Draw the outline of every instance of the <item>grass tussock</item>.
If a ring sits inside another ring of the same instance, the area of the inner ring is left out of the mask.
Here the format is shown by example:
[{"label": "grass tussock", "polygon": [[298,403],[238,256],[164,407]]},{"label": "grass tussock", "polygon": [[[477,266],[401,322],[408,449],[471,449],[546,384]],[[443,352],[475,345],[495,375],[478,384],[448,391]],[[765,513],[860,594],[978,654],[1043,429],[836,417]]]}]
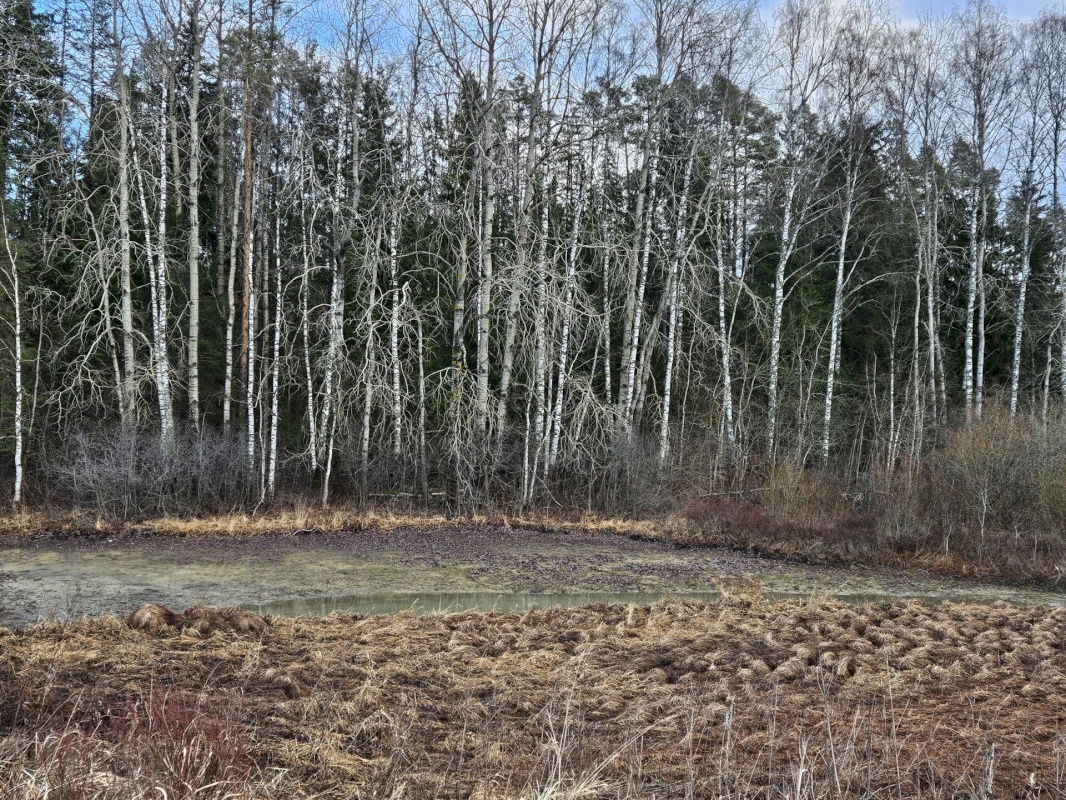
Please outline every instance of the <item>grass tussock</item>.
[{"label": "grass tussock", "polygon": [[[646,608],[616,605],[523,612],[275,619],[260,633],[220,627],[200,636],[171,621],[149,633],[113,618],[41,625],[0,635],[0,796],[35,799],[62,774],[83,788],[49,797],[90,797],[98,775],[127,788],[125,797],[156,796],[143,786],[171,786],[152,749],[190,751],[184,772],[215,781],[213,789],[165,796],[369,798],[466,798],[520,800],[571,798],[742,798],[1064,796],[1066,753],[1066,610],[899,603],[857,607],[830,601],[770,603],[739,593],[713,604],[673,601]],[[180,698],[173,710],[158,698]]]},{"label": "grass tussock", "polygon": [[170,630],[177,630],[184,634],[199,637],[209,636],[217,632],[230,631],[241,633],[263,633],[270,624],[261,615],[238,608],[219,608],[203,606],[194,606],[180,613],[174,612],[164,606],[152,603],[141,606],[129,616],[127,623],[131,628],[152,633],[160,633]]}]

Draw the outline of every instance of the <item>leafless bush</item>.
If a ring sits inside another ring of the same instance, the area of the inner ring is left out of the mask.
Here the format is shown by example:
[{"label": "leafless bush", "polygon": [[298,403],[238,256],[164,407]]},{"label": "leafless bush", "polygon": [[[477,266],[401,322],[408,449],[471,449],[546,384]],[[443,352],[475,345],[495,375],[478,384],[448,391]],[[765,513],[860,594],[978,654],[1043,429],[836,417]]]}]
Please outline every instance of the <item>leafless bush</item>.
[{"label": "leafless bush", "polygon": [[947,433],[942,445],[920,461],[905,461],[889,468],[873,466],[857,482],[786,462],[754,469],[744,477],[745,491],[730,491],[723,485],[720,494],[686,502],[681,515],[689,522],[683,535],[695,542],[739,547],[767,555],[827,563],[870,562],[894,565],[919,561],[951,573],[979,573],[1035,581],[1059,580],[1066,565],[1066,425],[1061,420],[1045,427],[1037,417],[1010,417],[992,408],[981,420]]},{"label": "leafless bush", "polygon": [[1066,559],[1066,426],[1059,420],[1045,427],[1036,416],[1020,416],[1013,419],[995,409],[981,420],[949,433],[945,442],[913,474],[896,476],[885,482],[883,508],[886,530],[896,537],[952,557],[959,557],[1023,577],[1046,578],[1055,573],[1055,567]]},{"label": "leafless bush", "polygon": [[44,472],[66,501],[89,508],[104,517],[127,519],[145,516],[181,513],[213,513],[243,509],[259,500],[258,477],[248,471],[238,440],[215,433],[179,436],[170,447],[164,446],[157,433],[142,431],[126,432],[107,430],[95,432],[80,432],[67,440],[65,447],[44,465]]},{"label": "leafless bush", "polygon": [[1066,427],[1056,424],[1046,429],[1033,417],[1011,419],[994,413],[975,425],[955,431],[933,458],[931,467],[935,474],[932,487],[938,495],[946,520],[952,520],[984,537],[993,531],[1040,530],[1060,534],[1066,530]]}]

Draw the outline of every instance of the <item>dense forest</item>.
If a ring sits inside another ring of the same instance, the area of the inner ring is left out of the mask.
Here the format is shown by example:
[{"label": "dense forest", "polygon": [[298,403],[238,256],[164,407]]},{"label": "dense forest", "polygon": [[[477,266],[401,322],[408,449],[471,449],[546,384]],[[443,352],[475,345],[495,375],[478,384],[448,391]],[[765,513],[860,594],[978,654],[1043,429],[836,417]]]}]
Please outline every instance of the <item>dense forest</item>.
[{"label": "dense forest", "polygon": [[959,432],[1017,418],[1046,438],[1059,429],[1066,388],[1066,226],[1060,193],[1066,158],[1066,11],[1048,9],[1031,23],[1016,23],[987,0],[973,0],[952,16],[904,24],[876,0],[784,0],[769,17],[744,0],[422,0],[393,8],[367,1],[194,0],[2,0],[0,23],[0,226],[0,450],[13,503],[90,502],[113,514],[242,508],[284,497],[402,498],[451,506],[565,504],[628,508],[757,484],[783,465],[857,485],[918,469]]}]

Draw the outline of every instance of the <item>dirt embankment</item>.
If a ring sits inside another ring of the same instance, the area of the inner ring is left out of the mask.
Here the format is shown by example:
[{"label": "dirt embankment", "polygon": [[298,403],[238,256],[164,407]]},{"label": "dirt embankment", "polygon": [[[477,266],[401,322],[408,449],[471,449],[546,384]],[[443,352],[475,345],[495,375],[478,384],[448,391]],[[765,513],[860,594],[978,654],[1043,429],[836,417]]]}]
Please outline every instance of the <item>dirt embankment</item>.
[{"label": "dirt embankment", "polygon": [[53,786],[60,763],[67,780],[81,767],[114,787],[146,779],[164,785],[167,742],[186,754],[185,772],[201,775],[234,796],[350,798],[534,798],[826,796],[1061,796],[1066,787],[1061,765],[1066,759],[1066,610],[899,603],[855,607],[830,601],[774,603],[738,595],[713,604],[667,603],[647,608],[612,605],[506,614],[474,613],[274,620],[265,631],[202,611],[166,618],[151,633],[114,618],[41,625],[0,637],[0,777],[0,797],[41,797],[24,788]]}]

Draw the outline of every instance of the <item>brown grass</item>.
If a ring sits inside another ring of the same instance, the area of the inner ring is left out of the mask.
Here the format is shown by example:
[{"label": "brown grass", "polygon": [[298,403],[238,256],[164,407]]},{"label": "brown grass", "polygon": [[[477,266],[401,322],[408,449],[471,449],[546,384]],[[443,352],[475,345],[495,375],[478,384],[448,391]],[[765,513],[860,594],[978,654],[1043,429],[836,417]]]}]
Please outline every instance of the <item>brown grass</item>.
[{"label": "brown grass", "polygon": [[131,628],[142,630],[152,633],[157,633],[170,627],[179,627],[179,615],[162,605],[153,603],[144,605],[132,613],[127,621]]},{"label": "brown grass", "polygon": [[262,634],[270,624],[258,614],[237,608],[221,608],[202,606],[194,606],[180,613],[176,613],[161,605],[152,603],[144,605],[132,613],[127,620],[127,624],[134,629],[154,633],[175,630],[190,636],[203,637],[212,635],[217,632],[255,633]]},{"label": "brown grass", "polygon": [[230,536],[237,537],[279,534],[316,534],[369,529],[390,530],[402,527],[505,525],[543,530],[576,530],[652,537],[659,536],[684,524],[682,520],[673,517],[632,519],[581,513],[530,513],[515,515],[503,513],[455,517],[434,514],[402,513],[387,509],[372,509],[340,506],[324,510],[299,504],[291,508],[272,508],[260,514],[241,513],[199,516],[167,516],[134,521],[108,519],[78,511],[65,513],[24,512],[0,516],[0,532],[15,537],[58,535],[147,534],[186,537]]},{"label": "brown grass", "polygon": [[274,619],[264,631],[245,632],[220,626],[203,635],[170,623],[149,634],[111,617],[0,633],[0,794],[13,791],[11,775],[40,775],[51,762],[39,743],[78,729],[113,747],[131,703],[144,705],[164,687],[188,707],[209,710],[254,761],[248,792],[264,797],[385,798],[542,798],[853,797],[1064,796],[1066,756],[1066,610],[900,603],[855,607],[832,601],[775,603],[737,594],[718,603],[668,602],[648,608],[608,605],[526,612]]}]

